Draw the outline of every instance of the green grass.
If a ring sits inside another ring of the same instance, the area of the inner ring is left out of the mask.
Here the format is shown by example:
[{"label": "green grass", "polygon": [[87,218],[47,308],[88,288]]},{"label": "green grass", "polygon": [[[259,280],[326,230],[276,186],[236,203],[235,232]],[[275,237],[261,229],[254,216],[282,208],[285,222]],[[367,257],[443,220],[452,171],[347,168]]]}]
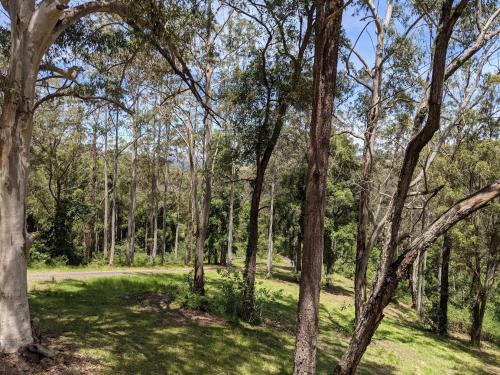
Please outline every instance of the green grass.
[{"label": "green grass", "polygon": [[[174,301],[169,311],[158,311],[143,306],[135,296],[149,292],[173,293],[176,287],[184,283],[184,276],[179,274],[139,275],[78,281],[73,280],[57,283],[42,283],[34,285],[30,293],[30,305],[33,316],[39,317],[43,331],[53,334],[74,345],[80,350],[100,360],[103,374],[291,374],[294,343],[293,333],[297,303],[298,289],[294,275],[281,266],[275,273],[273,280],[263,280],[263,286],[273,290],[282,290],[280,297],[268,305],[264,311],[265,323],[257,327],[214,317],[205,323],[183,314]],[[456,339],[444,340],[421,328],[414,313],[404,306],[392,305],[389,309],[360,365],[359,374],[486,374],[500,359],[500,349],[490,346],[480,352],[469,348],[466,343]],[[351,281],[336,275],[334,282],[335,287],[322,293],[320,315],[320,338],[318,354],[318,374],[329,374],[346,346],[353,317]],[[220,279],[216,272],[207,272],[207,295],[212,308],[216,310],[220,303]]]}]

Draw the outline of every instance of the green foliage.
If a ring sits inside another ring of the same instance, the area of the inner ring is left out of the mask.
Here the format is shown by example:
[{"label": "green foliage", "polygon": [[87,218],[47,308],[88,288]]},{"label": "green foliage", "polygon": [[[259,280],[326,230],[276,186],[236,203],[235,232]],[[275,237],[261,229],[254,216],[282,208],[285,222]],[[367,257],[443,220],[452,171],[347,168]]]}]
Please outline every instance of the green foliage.
[{"label": "green foliage", "polygon": [[272,291],[266,288],[262,287],[262,281],[257,283],[253,296],[249,297],[245,295],[245,279],[240,271],[231,269],[220,269],[217,271],[221,278],[221,290],[222,305],[224,313],[228,315],[235,320],[240,318],[251,324],[261,324],[263,317],[263,311],[266,306],[276,301],[281,296],[281,291]]}]

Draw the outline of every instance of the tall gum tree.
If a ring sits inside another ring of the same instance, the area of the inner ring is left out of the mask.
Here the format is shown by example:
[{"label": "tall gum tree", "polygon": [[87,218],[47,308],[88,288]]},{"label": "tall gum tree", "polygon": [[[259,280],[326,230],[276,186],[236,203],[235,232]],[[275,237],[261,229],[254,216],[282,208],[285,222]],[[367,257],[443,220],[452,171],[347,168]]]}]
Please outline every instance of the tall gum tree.
[{"label": "tall gum tree", "polygon": [[13,352],[23,346],[32,342],[31,328],[27,294],[27,255],[31,241],[25,227],[25,200],[27,176],[29,167],[29,154],[32,132],[36,82],[42,59],[48,49],[62,32],[84,16],[97,12],[117,12],[121,6],[110,2],[89,2],[68,9],[69,0],[43,1],[36,4],[35,0],[2,0],[1,3],[10,18],[10,39],[11,45],[6,76],[2,77],[4,91],[0,121],[0,161],[1,165],[0,178],[0,352]]},{"label": "tall gum tree", "polygon": [[330,146],[333,100],[336,87],[338,54],[343,6],[343,0],[324,0],[315,2],[316,11],[315,32],[314,84],[312,113],[308,154],[308,168],[306,180],[304,227],[304,245],[298,307],[293,374],[298,375],[315,374],[315,360],[317,343],[320,288],[323,262],[324,234],[324,227],[326,184]]}]

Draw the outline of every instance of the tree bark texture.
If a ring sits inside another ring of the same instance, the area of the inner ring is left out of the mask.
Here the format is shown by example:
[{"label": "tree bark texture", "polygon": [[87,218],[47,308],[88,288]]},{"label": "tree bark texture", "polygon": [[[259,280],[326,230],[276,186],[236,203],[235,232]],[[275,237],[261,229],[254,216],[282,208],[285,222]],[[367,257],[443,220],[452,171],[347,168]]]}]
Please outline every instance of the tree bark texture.
[{"label": "tree bark texture", "polygon": [[313,105],[310,129],[310,139],[308,153],[308,168],[306,182],[304,225],[304,245],[297,317],[296,336],[293,374],[298,375],[304,375],[315,374],[319,301],[323,259],[326,180],[328,169],[328,161],[330,150],[331,126],[334,94],[336,87],[337,67],[343,5],[343,0],[323,0],[316,3],[314,78]]}]

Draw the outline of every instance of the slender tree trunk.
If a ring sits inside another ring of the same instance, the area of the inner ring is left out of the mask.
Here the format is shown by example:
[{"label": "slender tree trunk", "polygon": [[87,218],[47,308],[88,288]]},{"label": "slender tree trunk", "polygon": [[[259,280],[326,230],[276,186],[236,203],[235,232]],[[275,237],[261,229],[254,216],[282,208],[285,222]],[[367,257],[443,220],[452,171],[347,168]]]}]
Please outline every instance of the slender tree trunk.
[{"label": "slender tree trunk", "polygon": [[367,125],[364,134],[364,143],[362,165],[362,172],[360,198],[358,211],[355,280],[355,320],[359,319],[363,304],[366,299],[366,273],[371,249],[367,246],[367,233],[369,218],[369,213],[370,193],[372,185],[373,163],[373,147],[379,119],[382,78],[384,58],[384,43],[386,30],[392,17],[392,3],[390,0],[387,4],[385,19],[383,21],[379,19],[375,20],[377,39],[372,79],[370,107],[367,121]]},{"label": "slender tree trunk", "polygon": [[88,231],[89,239],[87,248],[85,254],[85,262],[89,262],[93,258],[93,253],[97,252],[97,235],[96,224],[98,221],[97,194],[97,122],[93,123],[92,140],[92,158],[91,181],[91,204],[93,216],[92,220],[89,221],[88,227]]},{"label": "slender tree trunk", "polygon": [[475,294],[471,314],[472,321],[470,337],[471,345],[479,348],[481,344],[482,327],[488,298],[495,281],[497,273],[497,269],[499,261],[498,256],[500,249],[500,226],[494,219],[492,226],[493,230],[491,234],[489,245],[489,252],[486,264],[486,273],[482,282],[480,276],[480,260],[477,261],[478,268],[474,274],[473,290],[475,290]]},{"label": "slender tree trunk", "polygon": [[196,242],[196,246],[194,276],[194,288],[196,293],[204,295],[204,271],[203,266],[205,241],[208,222],[211,206],[212,184],[212,167],[213,159],[211,143],[212,141],[212,116],[209,110],[211,106],[211,98],[212,92],[211,87],[212,75],[213,71],[212,64],[212,46],[211,39],[212,17],[213,17],[211,0],[207,0],[207,7],[206,43],[205,48],[206,57],[205,68],[205,103],[204,126],[204,165],[203,176],[204,188],[200,214],[199,218]]},{"label": "slender tree trunk", "polygon": [[301,272],[302,268],[302,234],[303,233],[299,232],[297,237],[296,252],[296,259],[295,268],[296,272]]},{"label": "slender tree trunk", "polygon": [[183,170],[181,173],[179,185],[179,190],[177,196],[176,218],[175,242],[174,245],[174,254],[176,261],[178,257],[179,234],[179,225],[180,207],[180,203],[182,187],[183,177]]},{"label": "slender tree trunk", "polygon": [[152,177],[152,219],[153,239],[153,243],[152,250],[150,254],[150,263],[153,264],[155,263],[158,249],[158,181],[159,153],[161,133],[161,126],[159,122],[155,127],[156,142],[156,146],[154,152],[153,179]]},{"label": "slender tree trunk", "polygon": [[231,170],[230,196],[229,207],[228,232],[227,256],[227,266],[231,267],[233,255],[233,225],[234,217],[233,219],[234,211],[234,189],[235,167],[232,161]]},{"label": "slender tree trunk", "polygon": [[487,295],[481,287],[475,297],[472,308],[471,313],[472,322],[470,334],[470,342],[473,347],[479,348],[481,344],[482,327],[484,318],[485,311],[486,307]]},{"label": "slender tree trunk", "polygon": [[193,129],[188,129],[188,154],[190,173],[190,180],[189,203],[190,218],[187,239],[187,245],[185,257],[185,264],[190,264],[192,258],[193,242],[197,235],[197,215],[198,211],[197,202],[197,178],[195,160],[195,147]]},{"label": "slender tree trunk", "polygon": [[274,191],[275,187],[274,176],[273,176],[271,184],[270,199],[270,212],[269,217],[268,240],[268,244],[267,267],[267,277],[271,277],[272,271],[273,249],[273,227],[274,205]]},{"label": "slender tree trunk", "polygon": [[103,256],[104,260],[108,260],[108,253],[109,231],[109,184],[108,180],[109,176],[108,167],[108,127],[109,113],[107,113],[106,120],[106,128],[104,134],[104,212],[103,235]]},{"label": "slender tree trunk", "polygon": [[244,278],[245,276],[245,298],[250,301],[253,297],[256,273],[256,264],[258,235],[258,220],[260,201],[263,185],[265,169],[258,163],[257,166],[256,177],[253,188],[252,195],[248,228],[248,239],[245,263]]},{"label": "slender tree trunk", "polygon": [[116,245],[117,227],[117,192],[118,164],[118,142],[119,116],[117,111],[116,121],[115,128],[115,143],[114,150],[113,167],[112,190],[112,197],[111,230],[111,245],[108,264],[113,266]]},{"label": "slender tree trunk", "polygon": [[440,296],[438,318],[438,333],[443,336],[446,336],[448,332],[448,317],[447,313],[448,309],[449,285],[449,263],[452,243],[450,234],[448,232],[443,235],[443,244],[440,257],[441,258],[440,275]]},{"label": "slender tree trunk", "polygon": [[421,258],[421,260],[418,269],[418,276],[417,281],[418,279],[417,302],[417,310],[418,314],[422,317],[424,310],[425,287],[425,281],[426,261],[426,257],[427,253],[424,253]]},{"label": "slender tree trunk", "polygon": [[325,0],[316,2],[315,47],[314,72],[314,88],[313,105],[310,132],[310,142],[308,152],[308,167],[306,183],[304,226],[304,251],[300,284],[293,374],[298,375],[315,374],[316,366],[316,354],[318,327],[318,314],[323,257],[326,180],[330,147],[332,113],[334,94],[336,87],[337,67],[343,5],[343,0]]},{"label": "slender tree trunk", "polygon": [[133,127],[133,150],[131,164],[131,174],[130,195],[128,219],[127,240],[126,262],[128,266],[132,266],[134,262],[135,244],[136,211],[136,198],[137,174],[138,150],[139,124],[137,120],[134,120]]},{"label": "slender tree trunk", "polygon": [[170,128],[168,122],[165,129],[166,143],[164,153],[164,181],[163,204],[163,222],[162,226],[163,238],[162,244],[161,263],[163,266],[165,259],[167,244],[167,213],[168,191],[168,185],[169,169],[168,160],[170,147],[169,144]]}]

